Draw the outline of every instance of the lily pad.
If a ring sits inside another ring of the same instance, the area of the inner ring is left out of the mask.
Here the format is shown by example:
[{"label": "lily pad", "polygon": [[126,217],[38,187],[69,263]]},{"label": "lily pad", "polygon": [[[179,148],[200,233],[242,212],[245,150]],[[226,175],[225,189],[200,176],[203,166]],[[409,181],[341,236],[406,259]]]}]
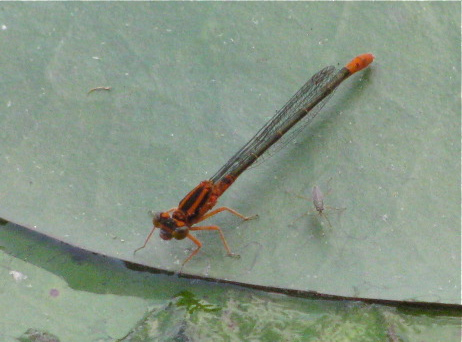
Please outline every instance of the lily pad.
[{"label": "lily pad", "polygon": [[[313,74],[329,64],[341,66],[357,54],[371,52],[377,57],[371,67],[342,84],[312,125],[298,135],[294,143],[258,167],[244,173],[218,202],[246,215],[259,214],[259,220],[243,222],[223,212],[206,222],[221,226],[233,251],[242,255],[239,260],[227,258],[218,234],[202,232],[195,234],[205,246],[186,266],[184,272],[251,283],[350,296],[460,304],[460,7],[458,3],[72,3],[5,3],[0,14],[0,41],[3,47],[0,110],[1,138],[0,217],[88,250],[161,269],[177,270],[194,246],[190,241],[166,242],[154,236],[145,249],[133,255],[153,226],[147,210],[163,211],[173,207],[202,180],[210,178]],[[295,220],[313,206],[295,195],[308,195],[314,185],[332,189],[324,204],[347,209],[340,214],[330,213],[331,228],[322,218],[311,215]],[[101,86],[112,89],[88,92]]]}]

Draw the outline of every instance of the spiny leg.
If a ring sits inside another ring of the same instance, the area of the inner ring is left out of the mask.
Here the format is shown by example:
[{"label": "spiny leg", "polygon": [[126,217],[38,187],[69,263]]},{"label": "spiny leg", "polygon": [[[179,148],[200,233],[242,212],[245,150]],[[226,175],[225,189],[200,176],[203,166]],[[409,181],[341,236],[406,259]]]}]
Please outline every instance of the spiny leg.
[{"label": "spiny leg", "polygon": [[[325,206],[325,209],[330,210],[334,210],[339,212],[339,215],[336,217],[339,217],[340,213],[346,210],[348,208],[337,208],[329,206]],[[325,213],[321,215],[324,216],[328,222],[330,227],[332,227],[332,224],[331,226],[330,222],[327,217],[327,213]]]},{"label": "spiny leg", "polygon": [[293,221],[289,224],[289,226],[293,226],[295,223],[296,222],[304,217],[314,213],[317,211],[314,209],[312,209],[299,216]]},{"label": "spiny leg", "polygon": [[[299,216],[290,223],[289,226],[293,226],[295,223],[296,222],[304,217],[313,213],[317,211],[316,209],[312,209]],[[292,191],[285,190],[285,192],[290,194],[296,197],[307,201],[311,203],[312,199],[296,193],[290,192]]]},{"label": "spiny leg", "polygon": [[188,238],[195,243],[197,247],[183,262],[179,271],[179,273],[182,273],[182,270],[186,263],[194,257],[199,251],[202,247],[202,243],[195,237],[188,233],[187,238]]},{"label": "spiny leg", "polygon": [[[214,230],[219,232],[221,240],[227,252],[227,255],[233,257],[240,257],[238,254],[232,253],[228,244],[220,227],[216,226],[194,226],[189,228],[190,231],[209,230]],[[220,207],[202,216],[196,223],[200,222],[217,214],[223,211],[228,211],[238,217],[245,221],[257,218],[258,215],[247,217],[230,208],[226,207]],[[186,263],[194,257],[199,251],[202,247],[202,243],[195,237],[188,233],[187,237],[195,243],[197,247],[188,257],[183,263],[180,270],[180,273]]]},{"label": "spiny leg", "polygon": [[320,211],[319,214],[322,217],[324,217],[328,224],[331,229],[332,227],[332,226],[329,219],[328,218],[328,217],[327,213],[322,212],[324,211]]},{"label": "spiny leg", "polygon": [[326,209],[332,210],[343,211],[347,209],[348,208],[338,208],[329,206],[325,206]]},{"label": "spiny leg", "polygon": [[312,201],[312,198],[309,198],[305,196],[290,192],[287,192],[290,194],[301,199],[303,199],[310,202]]},{"label": "spiny leg", "polygon": [[223,211],[228,211],[238,217],[245,221],[257,218],[258,216],[259,215],[255,215],[248,217],[245,216],[230,208],[226,207],[222,207],[215,209],[202,216],[196,223],[200,222],[219,213]]},{"label": "spiny leg", "polygon": [[[220,227],[216,226],[195,226],[190,228],[190,231],[207,230],[214,230],[219,232],[220,236],[220,238],[227,252],[228,256],[237,257],[239,257],[239,255],[232,253]],[[190,235],[188,233],[188,238],[189,238],[194,241],[195,240],[191,239]],[[198,252],[194,253],[195,254]]]},{"label": "spiny leg", "polygon": [[[221,230],[222,229],[217,226],[199,226],[195,227],[190,227],[189,229],[190,231],[207,230],[215,230],[219,232],[220,236],[220,237],[227,252],[228,256],[237,257],[239,257],[239,255],[232,253]],[[187,238],[188,238],[196,244],[197,248],[184,260],[180,269],[179,273],[181,273],[183,268],[187,262],[191,260],[199,251],[202,247],[202,245],[201,241],[194,236],[188,233]]]}]

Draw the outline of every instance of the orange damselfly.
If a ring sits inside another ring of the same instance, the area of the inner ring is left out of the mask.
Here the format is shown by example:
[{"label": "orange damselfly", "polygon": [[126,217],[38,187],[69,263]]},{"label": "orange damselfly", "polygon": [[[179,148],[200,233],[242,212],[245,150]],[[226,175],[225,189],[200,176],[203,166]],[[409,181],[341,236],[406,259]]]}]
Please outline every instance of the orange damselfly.
[{"label": "orange damselfly", "polygon": [[231,208],[223,207],[211,210],[216,204],[219,198],[235,180],[286,133],[300,121],[299,130],[312,120],[327,101],[329,97],[338,86],[351,75],[367,67],[374,59],[373,54],[363,54],[356,57],[345,66],[336,72],[335,67],[329,66],[316,73],[257,133],[250,141],[246,144],[213,176],[209,179],[201,182],[181,200],[178,206],[164,212],[158,212],[153,215],[153,227],[142,246],[135,250],[135,252],[145,247],[156,228],[160,228],[160,237],[165,240],[188,238],[197,246],[183,262],[182,267],[198,253],[202,246],[201,242],[189,232],[201,230],[214,230],[218,232],[228,255],[233,256],[220,227],[214,225],[206,226],[194,226],[194,225],[223,211],[227,211],[246,221],[254,217],[246,217]]}]

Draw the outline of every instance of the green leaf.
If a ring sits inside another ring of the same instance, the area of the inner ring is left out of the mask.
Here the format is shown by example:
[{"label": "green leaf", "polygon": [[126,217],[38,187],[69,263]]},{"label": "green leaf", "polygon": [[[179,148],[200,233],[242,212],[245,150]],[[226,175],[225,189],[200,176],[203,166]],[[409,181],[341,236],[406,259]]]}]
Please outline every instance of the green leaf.
[{"label": "green leaf", "polygon": [[[243,222],[224,212],[205,222],[222,227],[232,251],[241,255],[239,260],[228,258],[216,232],[194,234],[205,246],[184,268],[184,272],[250,283],[342,295],[373,298],[460,303],[460,6],[456,3],[73,3],[4,3],[0,12],[1,76],[0,120],[2,148],[0,156],[0,217],[87,250],[154,267],[177,271],[194,246],[189,240],[166,242],[154,236],[145,249],[133,255],[153,226],[147,210],[164,211],[173,207],[202,180],[209,178],[285,103],[310,76],[329,64],[342,65],[358,54],[372,52],[377,58],[371,66],[342,84],[311,126],[298,135],[296,142],[261,165],[248,171],[220,198],[218,206],[228,206],[245,215],[259,214],[259,220]],[[331,193],[325,199],[325,205],[347,209],[340,214],[327,211],[332,227],[315,214],[296,219],[313,207],[293,194],[308,195],[315,184],[326,192],[329,178]],[[112,87],[107,91],[87,92],[96,87]]]}]

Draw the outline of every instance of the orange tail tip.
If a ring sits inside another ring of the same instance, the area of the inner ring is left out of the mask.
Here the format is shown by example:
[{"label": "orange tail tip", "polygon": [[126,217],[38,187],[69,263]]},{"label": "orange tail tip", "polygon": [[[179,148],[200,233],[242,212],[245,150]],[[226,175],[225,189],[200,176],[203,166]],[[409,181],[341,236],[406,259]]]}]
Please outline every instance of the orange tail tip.
[{"label": "orange tail tip", "polygon": [[371,63],[372,63],[375,57],[371,54],[369,53],[367,54],[363,54],[356,57],[349,62],[345,67],[349,70],[351,74],[355,73],[365,68]]}]

